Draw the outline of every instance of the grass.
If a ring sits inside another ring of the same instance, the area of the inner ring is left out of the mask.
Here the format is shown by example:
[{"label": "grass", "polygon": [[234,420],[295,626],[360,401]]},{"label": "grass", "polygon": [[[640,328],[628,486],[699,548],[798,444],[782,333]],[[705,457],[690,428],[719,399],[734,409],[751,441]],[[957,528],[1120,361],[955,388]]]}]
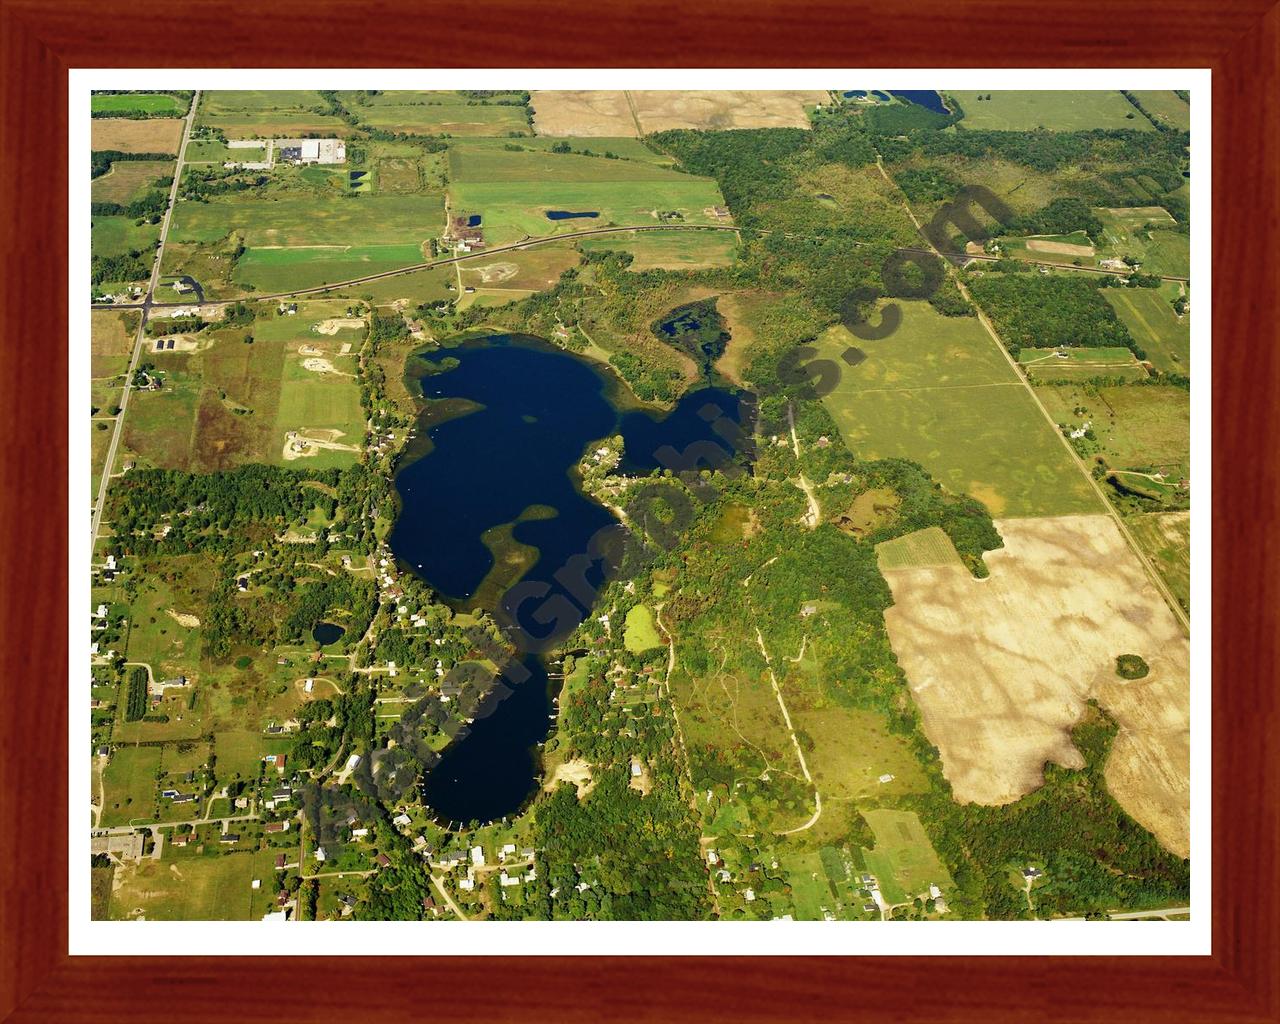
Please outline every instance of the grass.
[{"label": "grass", "polygon": [[[481,211],[485,219],[486,237],[491,244],[515,241],[525,236],[538,237],[612,225],[658,224],[654,211],[680,211],[687,223],[712,223],[715,219],[702,214],[704,208],[722,203],[717,185],[712,181],[682,175],[666,181],[590,182],[556,183],[541,181],[499,183],[456,183],[450,187],[453,207]],[[547,210],[596,211],[598,217],[555,221],[546,218]]]},{"label": "grass", "polygon": [[456,93],[439,92],[398,91],[392,90],[372,97],[350,92],[339,94],[344,106],[366,126],[409,135],[490,136],[529,135],[530,131],[524,106],[472,103]]},{"label": "grass", "polygon": [[1104,225],[1098,255],[1102,258],[1132,257],[1140,263],[1142,273],[1186,277],[1190,275],[1189,235],[1174,230],[1177,221],[1162,207],[1130,207],[1126,208],[1096,208],[1092,211]]},{"label": "grass", "polygon": [[638,654],[651,649],[662,646],[662,640],[657,631],[652,611],[646,605],[636,605],[629,610],[626,617],[624,641],[624,645],[629,652]]},{"label": "grass", "polygon": [[[506,146],[517,146],[522,149],[545,152],[562,143],[567,144],[572,151],[583,152],[588,151],[600,157],[609,151],[622,160],[640,161],[663,167],[672,167],[676,161],[669,155],[652,150],[638,139],[630,137],[566,137],[537,136],[517,139],[468,139],[465,144],[466,149],[473,152],[485,149],[505,150]],[[457,144],[450,149],[458,149]]]},{"label": "grass", "polygon": [[548,183],[650,181],[667,181],[680,175],[666,167],[649,161],[608,159],[604,157],[552,152],[548,149],[523,149],[516,151],[490,146],[475,146],[460,142],[449,148],[449,174],[452,181],[467,183],[500,182],[525,182],[542,178]]},{"label": "grass", "polygon": [[273,248],[250,248],[236,263],[233,281],[245,288],[266,292],[278,292],[356,278],[425,262],[421,246],[415,242],[390,245],[337,246]]},{"label": "grass", "polygon": [[[839,325],[819,337],[817,358],[832,360],[840,372],[835,388],[824,400],[851,450],[861,458],[903,457],[920,463],[949,490],[978,497],[997,516],[1040,516],[1100,511],[1097,496],[991,338],[975,318],[944,318],[924,302],[901,302],[902,323],[890,337],[876,342],[861,342]],[[852,346],[860,348],[867,358],[856,366],[847,366],[840,355]]]},{"label": "grass", "polygon": [[266,752],[263,733],[256,730],[228,730],[217,732],[214,737],[215,771],[218,781],[224,784],[237,779],[251,781],[258,777],[262,764],[261,760]]},{"label": "grass", "polygon": [[1175,283],[1167,282],[1158,289],[1104,289],[1102,293],[1153,365],[1162,372],[1190,375],[1191,364],[1190,313],[1178,318],[1171,303],[1177,295],[1179,286]]},{"label": "grass", "polygon": [[1128,519],[1126,524],[1142,549],[1148,556],[1185,611],[1190,612],[1190,515],[1184,512],[1139,515]]},{"label": "grass", "polygon": [[1121,347],[1101,347],[1103,348],[1021,349],[1017,360],[1031,379],[1046,381],[1080,381],[1102,376],[1123,378],[1127,380],[1141,380],[1148,376],[1146,369],[1138,362],[1129,349]]},{"label": "grass", "polygon": [[634,257],[630,270],[639,271],[651,269],[692,270],[730,266],[737,259],[738,237],[732,232],[701,232],[679,231],[661,232],[647,231],[580,240],[580,245],[585,252],[610,250],[628,252]]},{"label": "grass", "polygon": [[127,111],[139,111],[147,113],[164,113],[182,117],[187,111],[187,106],[175,96],[161,93],[124,93],[120,94],[94,94],[91,98],[91,110],[94,114]]},{"label": "grass", "polygon": [[875,836],[874,849],[863,851],[868,870],[878,878],[885,901],[894,904],[927,892],[930,884],[936,884],[946,893],[953,885],[949,874],[939,859],[915,812],[884,809],[862,811]]},{"label": "grass", "polygon": [[[302,357],[290,353],[286,361],[280,393],[273,438],[277,443],[270,461],[283,464],[281,451],[287,431],[309,429],[334,429],[342,432],[339,443],[360,445],[365,429],[365,416],[360,401],[359,390],[353,377],[316,373],[302,368]],[[314,468],[330,465],[351,465],[356,459],[358,453],[326,450],[320,450],[316,456],[301,460],[303,467]],[[355,359],[329,355],[329,359],[340,369],[354,373]],[[335,335],[336,339],[355,337],[354,332],[345,331]]]},{"label": "grass", "polygon": [[[211,162],[220,163],[233,159],[233,152],[221,141],[214,139],[194,139],[189,141],[185,154],[185,164]],[[258,150],[239,150],[233,151],[237,157],[241,154],[254,154],[255,159],[265,158],[265,148]],[[244,160],[249,157],[239,157]],[[262,157],[257,156],[261,153]]]},{"label": "grass", "polygon": [[1156,119],[1176,129],[1185,131],[1190,129],[1190,105],[1172,90],[1130,90],[1141,103],[1144,109]]},{"label": "grass", "polygon": [[356,198],[330,197],[283,197],[270,201],[236,196],[207,203],[179,202],[174,212],[170,238],[180,242],[215,242],[234,230],[243,232],[246,247],[281,246],[380,246],[418,244],[443,230],[443,201],[441,195],[374,195]]},{"label": "grass", "polygon": [[1171,386],[1113,387],[1088,387],[1064,385],[1047,385],[1037,389],[1045,406],[1056,421],[1074,428],[1089,422],[1097,440],[1097,447],[1112,468],[1156,467],[1165,470],[1167,475],[1184,475],[1189,464],[1190,393],[1186,389]]},{"label": "grass", "polygon": [[[964,117],[957,127],[961,129],[1008,131],[1042,128],[1057,131],[1073,131],[1091,129],[1153,130],[1152,125],[1118,90],[1058,91],[1008,90],[989,93],[964,90],[951,90],[947,92],[959,102],[964,112]],[[991,99],[977,100],[979,95],[991,95]]]},{"label": "grass", "polygon": [[103,775],[104,805],[100,821],[102,827],[128,824],[132,821],[154,821],[156,794],[156,775],[160,767],[162,748],[157,746],[119,747],[112,755]]},{"label": "grass", "polygon": [[881,570],[905,568],[964,566],[951,540],[940,527],[932,526],[880,544],[875,548]]},{"label": "grass", "polygon": [[91,217],[91,244],[92,254],[98,256],[120,255],[134,250],[145,251],[152,247],[159,236],[159,225],[143,224],[138,226],[132,218],[124,216]]},{"label": "grass", "polygon": [[91,373],[94,378],[107,378],[125,374],[133,346],[133,336],[125,324],[126,313],[111,311],[92,311],[91,316]]},{"label": "grass", "polygon": [[339,118],[331,114],[316,113],[314,109],[324,109],[327,105],[318,92],[310,90],[282,90],[226,91],[217,90],[203,93],[197,120],[198,125],[222,128],[228,138],[253,137],[273,137],[320,133],[341,137],[350,133],[348,126]]},{"label": "grass", "polygon": [[[117,919],[140,915],[149,920],[260,920],[273,906],[279,880],[274,867],[275,852],[271,850],[225,852],[211,835],[203,853],[170,847],[159,862],[147,859],[121,873],[120,888],[112,895],[111,916]],[[251,888],[254,878],[262,881],[259,890]]]},{"label": "grass", "polygon": [[92,180],[91,195],[93,203],[108,202],[125,205],[142,194],[151,190],[157,180],[173,174],[175,163],[168,161],[114,161],[108,173]]}]

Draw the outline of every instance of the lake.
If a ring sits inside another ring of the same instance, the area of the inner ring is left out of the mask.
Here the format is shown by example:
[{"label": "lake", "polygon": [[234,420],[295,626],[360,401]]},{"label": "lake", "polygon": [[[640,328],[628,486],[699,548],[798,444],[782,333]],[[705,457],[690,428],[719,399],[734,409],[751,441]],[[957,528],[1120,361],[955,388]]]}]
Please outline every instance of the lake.
[{"label": "lake", "polygon": [[578,212],[559,210],[550,210],[546,212],[546,216],[549,220],[556,221],[571,219],[584,218],[588,219],[595,218],[599,215],[597,211],[588,211]]},{"label": "lake", "polygon": [[[588,551],[592,536],[618,522],[610,511],[582,493],[573,471],[590,443],[617,433],[624,437],[623,471],[642,474],[659,467],[681,468],[678,456],[693,444],[713,442],[727,459],[734,449],[715,432],[738,425],[743,415],[737,393],[710,386],[686,394],[669,413],[627,407],[618,379],[587,360],[527,335],[489,335],[413,357],[407,375],[427,402],[414,440],[394,481],[402,507],[388,541],[399,561],[458,609],[483,608],[495,616],[518,647],[529,677],[450,745],[423,783],[423,798],[443,821],[488,821],[518,812],[537,787],[541,768],[535,748],[547,735],[552,707],[546,657],[591,612],[592,594],[571,593],[555,582],[555,572]],[[554,619],[538,621],[548,596],[519,598],[540,584],[553,600]],[[593,590],[605,581],[598,561],[584,576]]]},{"label": "lake", "polygon": [[334,624],[326,622],[319,622],[314,627],[312,632],[313,640],[323,646],[335,643],[342,638],[345,632],[343,628]]},{"label": "lake", "polygon": [[891,91],[892,95],[924,107],[939,114],[947,115],[951,113],[945,105],[939,92],[933,90]]}]

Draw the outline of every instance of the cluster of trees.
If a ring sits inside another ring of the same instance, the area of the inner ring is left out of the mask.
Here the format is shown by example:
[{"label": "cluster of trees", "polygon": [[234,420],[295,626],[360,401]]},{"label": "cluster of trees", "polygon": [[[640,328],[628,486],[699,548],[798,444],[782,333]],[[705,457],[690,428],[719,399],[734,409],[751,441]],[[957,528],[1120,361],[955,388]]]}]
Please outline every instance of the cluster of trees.
[{"label": "cluster of trees", "polygon": [[95,254],[91,260],[91,283],[95,285],[111,282],[125,282],[146,279],[150,273],[150,259],[154,251],[153,247],[145,250],[132,249],[125,253],[105,256]]},{"label": "cluster of trees", "polygon": [[146,714],[148,706],[148,673],[146,667],[136,666],[130,668],[127,678],[127,693],[125,705],[125,720],[130,722],[142,720]]},{"label": "cluster of trees", "polygon": [[[167,194],[161,191],[152,190],[147,192],[125,205],[111,202],[92,202],[91,207],[91,216],[127,216],[136,220],[146,220],[152,223],[158,223],[168,204]],[[154,184],[160,187],[167,187],[173,179],[159,178]]]},{"label": "cluster of trees", "polygon": [[184,200],[206,202],[212,197],[259,188],[269,183],[270,177],[266,173],[244,171],[239,169],[214,166],[188,166],[184,171],[179,188],[179,198]]},{"label": "cluster of trees", "polygon": [[350,574],[324,576],[301,587],[292,599],[292,609],[281,628],[281,639],[287,642],[304,641],[311,630],[333,609],[340,609],[348,613],[348,632],[357,637],[363,635],[377,609],[378,599],[376,586],[372,580]]},{"label": "cluster of trees", "polygon": [[1012,235],[1070,234],[1076,231],[1083,231],[1095,241],[1102,236],[1103,224],[1093,213],[1089,205],[1080,198],[1056,198],[1035,213],[1016,218],[1003,225],[1004,233]]},{"label": "cluster of trees", "polygon": [[1020,275],[985,274],[971,279],[968,286],[974,297],[990,317],[1006,346],[1015,357],[1023,347],[1126,347],[1139,359],[1145,359],[1145,354],[1111,306],[1098,291],[1099,281],[1085,279],[1080,275]]},{"label": "cluster of trees", "polygon": [[211,325],[197,315],[181,317],[167,318],[159,320],[149,320],[146,326],[146,334],[151,337],[166,336],[179,333],[196,333]]},{"label": "cluster of trees", "polygon": [[176,154],[159,152],[131,153],[113,150],[100,150],[91,152],[91,177],[96,178],[106,174],[110,169],[112,163],[122,161],[176,161]]}]

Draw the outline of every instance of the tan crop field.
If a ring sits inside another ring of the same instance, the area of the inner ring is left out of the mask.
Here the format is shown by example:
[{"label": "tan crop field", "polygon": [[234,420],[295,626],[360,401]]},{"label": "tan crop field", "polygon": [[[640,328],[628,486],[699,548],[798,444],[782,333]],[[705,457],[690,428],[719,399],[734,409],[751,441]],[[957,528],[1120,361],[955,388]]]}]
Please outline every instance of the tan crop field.
[{"label": "tan crop field", "polygon": [[[959,567],[884,568],[896,604],[884,615],[891,641],[921,711],[926,735],[938,748],[957,801],[994,805],[1009,803],[1041,785],[1046,761],[1078,769],[1084,762],[1069,733],[1092,697],[1116,719],[1119,729],[1106,769],[1107,786],[1124,809],[1178,856],[1189,852],[1189,642],[1109,516],[1088,515],[997,521],[1006,546],[985,556],[992,575],[980,581]],[[1115,658],[1122,654],[1138,654],[1151,666],[1146,678],[1130,682],[1116,675]]]},{"label": "tan crop field", "polygon": [[100,118],[92,120],[91,143],[93,151],[117,151],[129,153],[163,153],[176,155],[181,141],[183,125],[183,119],[156,118],[141,120]]},{"label": "tan crop field", "polygon": [[809,127],[807,109],[829,101],[828,93],[820,90],[785,90],[753,91],[694,90],[690,91],[636,91],[629,94],[644,134],[679,128],[713,130],[755,128]]},{"label": "tan crop field", "polygon": [[534,112],[534,128],[537,135],[557,136],[614,137],[637,137],[639,133],[624,91],[568,90],[552,90],[531,92],[530,105]]}]

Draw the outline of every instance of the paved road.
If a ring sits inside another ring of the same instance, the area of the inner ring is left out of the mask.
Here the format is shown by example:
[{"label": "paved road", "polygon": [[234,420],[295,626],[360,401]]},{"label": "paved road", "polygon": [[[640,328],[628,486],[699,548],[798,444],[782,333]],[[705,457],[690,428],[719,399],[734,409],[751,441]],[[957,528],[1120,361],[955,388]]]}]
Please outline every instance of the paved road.
[{"label": "paved road", "polygon": [[[157,249],[143,302],[127,307],[141,310],[141,316],[119,406],[99,485],[98,495],[93,510],[91,530],[91,551],[96,545],[106,498],[123,429],[124,419],[132,389],[132,380],[147,340],[145,329],[151,307],[155,304],[154,295],[159,279],[165,245],[180,182],[184,158],[201,94],[196,90],[185,123],[167,206],[163,216]],[[94,309],[123,307],[109,304],[105,306],[95,304]]]},{"label": "paved road", "polygon": [[[208,300],[202,305],[217,306],[244,300],[269,301],[324,293],[421,271],[552,243],[610,234],[644,231],[724,231],[741,233],[745,229],[728,225],[643,225],[605,227],[525,239],[519,242],[422,263],[349,280],[285,292],[265,294],[250,293],[232,299]],[[995,262],[1004,257],[956,252],[940,252],[924,247],[900,247],[900,251],[924,255],[940,255],[946,258]],[[1021,259],[1020,262],[1067,271],[1124,277],[1126,273],[1050,262]],[[142,308],[144,304],[106,304],[93,304],[93,309],[121,309]],[[188,302],[147,303],[147,307],[164,308],[192,305]],[[1162,275],[1161,280],[1186,283],[1188,278]],[[872,243],[849,242],[856,247],[872,247]],[[755,234],[770,234],[767,230]]]},{"label": "paved road", "polygon": [[[1112,912],[1108,914],[1108,919],[1113,921],[1122,920],[1135,920],[1161,918],[1177,915],[1190,915],[1192,909],[1188,906],[1143,911],[1123,912]],[[1063,918],[1053,918],[1054,921],[1080,921],[1087,920],[1083,917],[1067,917]]]}]

